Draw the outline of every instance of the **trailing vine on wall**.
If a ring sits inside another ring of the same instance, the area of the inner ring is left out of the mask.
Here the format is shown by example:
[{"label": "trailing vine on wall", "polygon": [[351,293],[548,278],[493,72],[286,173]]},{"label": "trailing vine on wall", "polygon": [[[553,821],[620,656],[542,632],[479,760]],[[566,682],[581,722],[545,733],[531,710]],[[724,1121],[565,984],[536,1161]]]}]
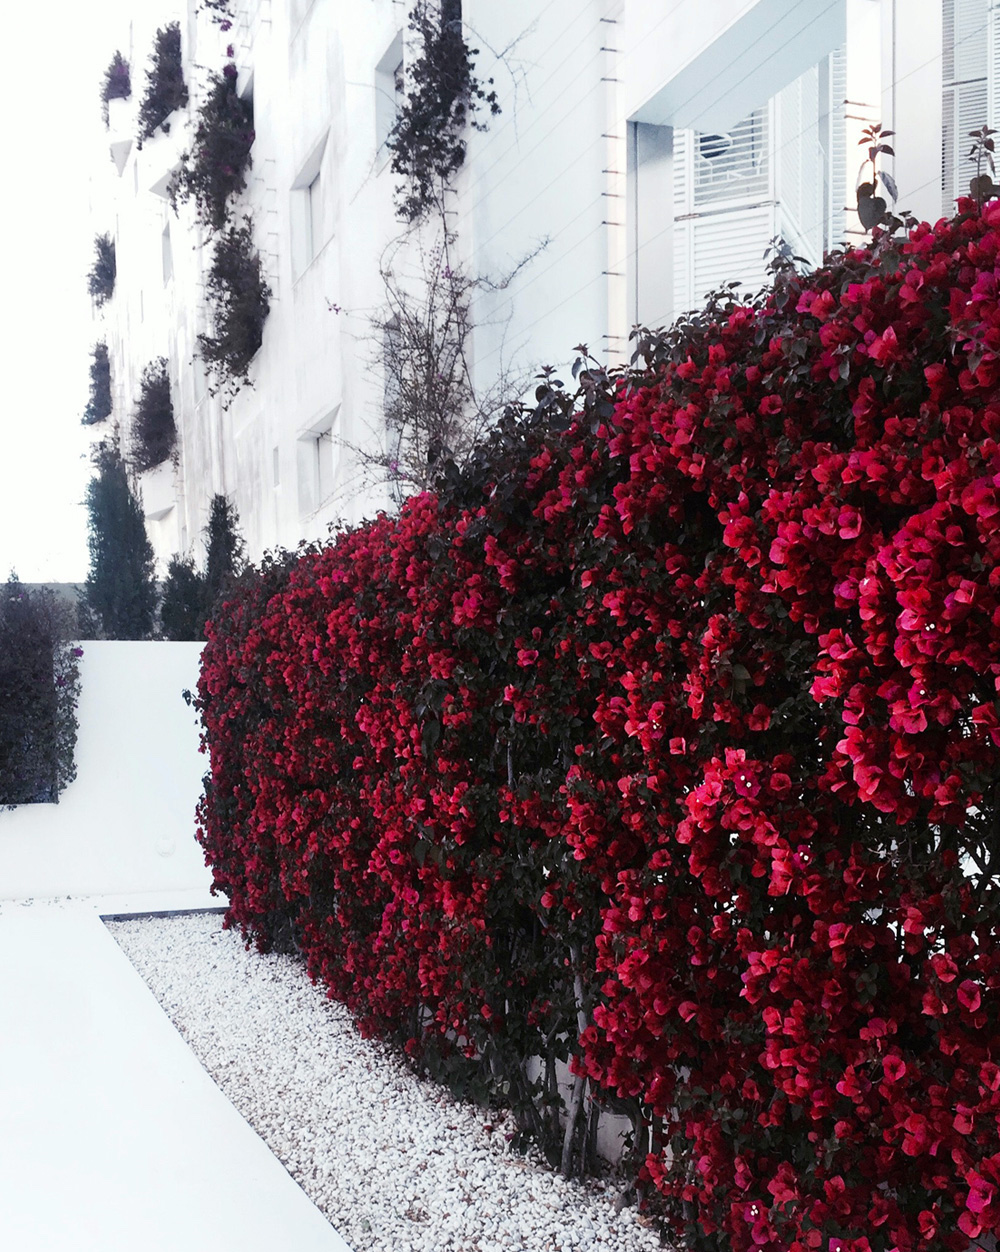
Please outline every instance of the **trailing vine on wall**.
[{"label": "trailing vine on wall", "polygon": [[211,21],[220,27],[221,31],[226,32],[231,29],[233,22],[230,0],[202,0],[198,7],[198,11],[207,13]]},{"label": "trailing vine on wall", "polygon": [[95,236],[95,260],[88,276],[88,292],[100,308],[113,296],[116,278],[116,251],[115,242],[108,233]]},{"label": "trailing vine on wall", "polygon": [[193,199],[199,220],[213,234],[226,227],[229,199],[246,188],[246,176],[251,164],[251,149],[254,139],[252,102],[241,98],[237,91],[237,66],[229,61],[220,74],[211,74],[209,93],[199,109],[192,149],[184,154],[170,185],[171,202],[175,211],[180,203]]},{"label": "trailing vine on wall", "polygon": [[140,394],[132,424],[131,466],[139,474],[160,465],[170,457],[176,444],[176,429],[171,398],[167,359],[162,357],[148,364],[142,378]]},{"label": "trailing vine on wall", "polygon": [[263,326],[269,312],[271,291],[264,277],[262,263],[253,241],[251,217],[245,215],[241,224],[234,224],[216,237],[211,267],[206,280],[207,296],[212,309],[213,333],[198,335],[199,353],[216,380],[210,394],[222,394],[227,405],[244,385],[252,385],[249,375],[250,363],[261,345]]},{"label": "trailing vine on wall", "polygon": [[147,76],[146,89],[139,108],[137,146],[141,147],[143,141],[152,138],[158,128],[169,134],[169,117],[172,112],[187,105],[189,96],[183,75],[180,23],[174,22],[157,30]]},{"label": "trailing vine on wall", "polygon": [[82,424],[91,425],[106,419],[111,413],[112,409],[110,360],[106,343],[98,342],[92,350],[92,359],[90,367],[90,390],[88,402],[83,415]]},{"label": "trailing vine on wall", "polygon": [[131,85],[129,65],[120,52],[116,50],[105,74],[101,89],[100,96],[102,103],[102,114],[105,126],[109,126],[109,102],[113,99],[128,99],[131,95]]},{"label": "trailing vine on wall", "polygon": [[[392,153],[391,169],[405,180],[396,188],[397,214],[410,223],[424,216],[440,198],[442,190],[464,162],[466,151],[464,132],[467,124],[481,131],[488,127],[476,114],[498,115],[500,109],[495,90],[487,90],[474,75],[474,58],[480,51],[469,47],[463,36],[460,0],[417,0],[407,21],[417,53],[407,67],[406,90],[386,146]],[[485,87],[492,87],[493,79],[488,79]]]}]

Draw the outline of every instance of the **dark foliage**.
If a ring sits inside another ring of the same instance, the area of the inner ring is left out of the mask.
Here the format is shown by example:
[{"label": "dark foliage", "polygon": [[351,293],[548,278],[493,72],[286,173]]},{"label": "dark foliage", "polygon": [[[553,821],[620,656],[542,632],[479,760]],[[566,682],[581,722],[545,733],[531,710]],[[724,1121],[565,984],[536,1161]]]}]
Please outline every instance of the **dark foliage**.
[{"label": "dark foliage", "polygon": [[79,691],[78,658],[83,652],[69,642],[73,624],[71,614],[48,589],[26,589],[13,574],[0,589],[0,806],[56,801],[60,792],[75,778],[74,751],[77,730],[76,709]]},{"label": "dark foliage", "polygon": [[109,639],[142,639],[151,637],[156,603],[156,590],[153,575],[153,552],[146,534],[141,504],[131,489],[125,465],[116,449],[106,445],[97,452],[96,465],[97,473],[88,486],[87,495],[90,565],[85,594],[86,603],[102,636]]},{"label": "dark foliage", "polygon": [[109,121],[108,103],[113,99],[128,99],[131,95],[131,86],[129,65],[117,49],[106,71],[100,94],[102,105],[104,122],[107,127]]},{"label": "dark foliage", "polygon": [[206,549],[205,573],[198,572],[192,557],[175,557],[171,560],[164,586],[160,614],[162,635],[172,640],[204,640],[205,622],[245,568],[245,544],[238,527],[238,515],[234,505],[223,494],[216,494],[212,500],[209,520],[203,532]]},{"label": "dark foliage", "polygon": [[110,235],[105,233],[95,237],[95,260],[88,276],[88,292],[100,308],[113,296],[116,278],[116,245]]},{"label": "dark foliage", "polygon": [[221,391],[228,400],[232,399],[244,385],[251,385],[248,373],[251,361],[261,345],[263,325],[268,315],[271,290],[264,279],[260,257],[253,243],[251,218],[244,217],[242,225],[233,225],[216,239],[212,264],[207,279],[207,292],[213,313],[213,335],[198,335],[200,354],[216,380],[213,394]]},{"label": "dark foliage", "polygon": [[81,422],[86,425],[91,425],[103,420],[111,414],[112,409],[110,364],[107,346],[104,342],[99,342],[93,347],[90,369],[90,396]]},{"label": "dark foliage", "polygon": [[203,624],[205,616],[205,579],[197,570],[191,557],[176,556],[171,559],[164,584],[160,612],[160,627],[162,636],[167,640],[178,641],[195,641],[203,639]]},{"label": "dark foliage", "polygon": [[163,463],[172,454],[176,441],[176,430],[171,399],[167,358],[160,358],[147,366],[142,379],[140,394],[132,426],[131,466],[137,472],[143,472]]},{"label": "dark foliage", "polygon": [[209,92],[198,113],[192,150],[183,155],[180,166],[171,183],[171,196],[174,207],[188,200],[194,200],[198,219],[212,233],[223,231],[227,222],[227,209],[230,198],[245,189],[247,172],[251,164],[251,150],[254,138],[252,102],[240,98],[236,90],[237,72],[236,64],[228,63],[221,73],[211,75]]},{"label": "dark foliage", "polygon": [[217,25],[222,32],[230,31],[232,24],[232,16],[230,0],[201,0],[197,11],[207,13],[211,21]]},{"label": "dark foliage", "polygon": [[486,123],[476,120],[476,114],[485,109],[492,116],[500,112],[495,90],[485,91],[473,73],[476,49],[470,49],[463,37],[460,0],[418,0],[410,14],[409,26],[419,53],[408,69],[406,94],[386,146],[392,153],[392,171],[406,179],[397,189],[397,212],[402,219],[411,222],[423,216],[440,199],[442,188],[462,165],[467,151],[463,134],[466,124],[485,131]]},{"label": "dark foliage", "polygon": [[169,134],[169,117],[172,112],[187,105],[189,96],[183,75],[180,23],[175,22],[157,30],[147,78],[147,86],[140,105],[138,120],[138,147],[145,140],[152,138],[158,128]]},{"label": "dark foliage", "polygon": [[225,495],[215,494],[212,500],[209,520],[204,532],[206,544],[206,586],[210,605],[217,600],[226,589],[232,579],[240,574],[245,566],[245,544],[238,525],[239,520],[236,508]]}]

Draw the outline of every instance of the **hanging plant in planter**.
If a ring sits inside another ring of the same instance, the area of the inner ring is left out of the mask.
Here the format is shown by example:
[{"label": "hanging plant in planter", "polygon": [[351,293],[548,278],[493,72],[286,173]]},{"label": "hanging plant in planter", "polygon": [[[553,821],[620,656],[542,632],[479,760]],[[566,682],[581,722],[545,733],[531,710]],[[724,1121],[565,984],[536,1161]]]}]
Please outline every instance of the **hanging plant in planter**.
[{"label": "hanging plant in planter", "polygon": [[396,190],[398,215],[410,223],[423,216],[439,199],[443,187],[464,163],[466,148],[463,133],[467,124],[484,131],[487,123],[475,118],[483,110],[494,116],[500,112],[495,90],[486,91],[472,72],[478,49],[470,49],[463,37],[460,0],[417,0],[408,20],[418,53],[408,68],[406,92],[394,126],[385,144],[392,153],[392,171],[406,179]]},{"label": "hanging plant in planter", "polygon": [[176,429],[171,398],[167,358],[160,358],[147,366],[142,379],[139,399],[132,424],[131,466],[139,474],[160,465],[170,457],[176,444]]},{"label": "hanging plant in planter", "polygon": [[90,370],[90,396],[81,422],[86,425],[91,425],[101,421],[108,417],[112,410],[110,362],[106,343],[100,342],[94,345]]},{"label": "hanging plant in planter", "polygon": [[251,163],[251,149],[254,139],[252,102],[240,98],[236,90],[237,70],[235,64],[229,62],[221,74],[212,74],[209,93],[198,114],[192,150],[182,156],[180,166],[170,184],[171,202],[175,210],[180,203],[193,199],[199,220],[213,234],[224,229],[227,219],[227,205],[230,197],[246,189],[246,175]]},{"label": "hanging plant in planter", "polygon": [[91,296],[100,308],[113,296],[116,278],[116,250],[114,240],[107,234],[102,234],[95,237],[95,260],[88,276],[88,289]]},{"label": "hanging plant in planter", "polygon": [[253,242],[251,218],[245,215],[241,225],[233,225],[216,239],[212,264],[207,277],[207,294],[212,310],[214,334],[198,336],[200,355],[217,381],[210,394],[223,393],[228,404],[244,385],[252,385],[249,376],[250,363],[261,345],[263,325],[268,315],[271,291],[264,278],[261,260]]},{"label": "hanging plant in planter", "polygon": [[183,75],[180,23],[174,22],[157,30],[147,78],[146,90],[140,105],[138,120],[138,147],[145,140],[152,138],[158,128],[169,134],[169,117],[172,112],[187,105],[189,94]]},{"label": "hanging plant in planter", "polygon": [[117,49],[106,71],[100,94],[102,105],[102,113],[105,126],[109,126],[109,102],[113,99],[128,99],[131,95],[131,84],[129,66]]}]

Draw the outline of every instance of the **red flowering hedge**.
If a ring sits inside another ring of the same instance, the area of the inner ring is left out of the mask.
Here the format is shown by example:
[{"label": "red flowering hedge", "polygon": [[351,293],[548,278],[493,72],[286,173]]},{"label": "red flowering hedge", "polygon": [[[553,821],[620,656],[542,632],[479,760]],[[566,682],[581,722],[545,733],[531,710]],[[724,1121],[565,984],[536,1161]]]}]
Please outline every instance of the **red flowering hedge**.
[{"label": "red flowering hedge", "polygon": [[511,1101],[526,1127],[551,1145],[558,1129],[553,1060],[569,1056],[596,1096],[637,1114],[642,1180],[657,1191],[669,1232],[690,1249],[874,1252],[958,1249],[1000,1227],[1000,950],[994,861],[1000,842],[1000,209],[961,204],[959,217],[841,256],[806,278],[785,271],[771,292],[749,307],[722,300],[641,347],[641,364],[603,389],[594,377],[576,413],[550,391],[535,415],[505,422],[473,467],[386,517],[244,579],[209,628],[198,695],[212,767],[200,813],[202,839],[233,922],[262,947],[294,936],[312,972],[371,1030]]}]

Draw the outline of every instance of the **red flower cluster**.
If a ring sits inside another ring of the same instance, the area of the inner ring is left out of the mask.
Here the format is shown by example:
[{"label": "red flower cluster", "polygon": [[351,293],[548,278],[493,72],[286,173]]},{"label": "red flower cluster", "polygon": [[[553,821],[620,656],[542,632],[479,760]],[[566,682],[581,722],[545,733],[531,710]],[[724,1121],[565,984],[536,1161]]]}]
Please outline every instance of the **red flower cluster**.
[{"label": "red flower cluster", "polygon": [[370,1029],[504,1090],[534,1134],[554,1134],[555,1060],[569,1058],[597,1096],[634,1112],[646,1139],[641,1178],[655,1189],[673,1235],[734,1252],[958,1252],[979,1235],[1000,1232],[1000,937],[993,875],[1000,836],[1000,209],[965,204],[957,218],[839,257],[806,279],[787,272],[756,306],[719,303],[650,344],[645,368],[617,379],[612,403],[593,396],[566,432],[548,434],[538,417],[496,435],[491,471],[466,480],[243,582],[210,627],[198,695],[212,767],[201,809],[201,836],[232,921],[263,946],[291,932],[318,978]]}]

